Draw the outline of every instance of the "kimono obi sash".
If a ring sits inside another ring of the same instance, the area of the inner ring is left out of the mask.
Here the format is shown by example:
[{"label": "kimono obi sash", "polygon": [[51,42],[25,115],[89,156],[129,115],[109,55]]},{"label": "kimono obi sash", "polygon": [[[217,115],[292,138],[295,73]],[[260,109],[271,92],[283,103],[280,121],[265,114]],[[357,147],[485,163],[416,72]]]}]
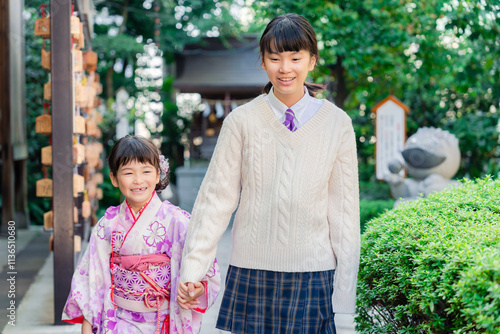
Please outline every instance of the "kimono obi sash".
[{"label": "kimono obi sash", "polygon": [[170,268],[170,258],[165,254],[135,255],[125,256],[121,256],[114,253],[110,260],[111,264],[113,299],[114,303],[120,308],[135,312],[150,312],[154,311],[165,310],[169,308],[170,293],[171,289],[170,284],[171,279]]}]

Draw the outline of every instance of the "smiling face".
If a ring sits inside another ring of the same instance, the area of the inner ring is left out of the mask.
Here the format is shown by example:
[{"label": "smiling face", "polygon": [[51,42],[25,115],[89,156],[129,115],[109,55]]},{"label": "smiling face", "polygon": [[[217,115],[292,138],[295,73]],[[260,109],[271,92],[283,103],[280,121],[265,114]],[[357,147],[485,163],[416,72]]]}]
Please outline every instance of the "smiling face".
[{"label": "smiling face", "polygon": [[119,188],[121,192],[125,197],[128,203],[136,213],[142,208],[142,206],[148,202],[160,179],[159,171],[150,163],[141,163],[135,160],[133,160],[128,163],[119,167],[116,175],[110,172],[110,177],[113,185]]},{"label": "smiling face", "polygon": [[286,105],[290,107],[299,101],[304,96],[304,89],[303,87],[309,71],[313,70],[316,63],[316,57],[311,55],[308,51],[304,50],[294,51],[288,51],[278,52],[273,50],[272,52],[267,52],[261,54],[262,62],[262,67],[266,72],[273,86],[274,93],[277,98]]}]

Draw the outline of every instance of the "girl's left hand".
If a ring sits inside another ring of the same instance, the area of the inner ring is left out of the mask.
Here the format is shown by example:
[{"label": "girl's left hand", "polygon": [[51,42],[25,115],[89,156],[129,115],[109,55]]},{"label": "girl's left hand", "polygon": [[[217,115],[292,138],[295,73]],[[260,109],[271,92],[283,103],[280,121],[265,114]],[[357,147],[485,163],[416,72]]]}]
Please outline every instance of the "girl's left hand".
[{"label": "girl's left hand", "polygon": [[187,310],[196,308],[201,302],[197,298],[202,295],[205,291],[204,285],[200,282],[192,283],[191,282],[185,283],[180,282],[178,289],[177,301],[180,307]]}]

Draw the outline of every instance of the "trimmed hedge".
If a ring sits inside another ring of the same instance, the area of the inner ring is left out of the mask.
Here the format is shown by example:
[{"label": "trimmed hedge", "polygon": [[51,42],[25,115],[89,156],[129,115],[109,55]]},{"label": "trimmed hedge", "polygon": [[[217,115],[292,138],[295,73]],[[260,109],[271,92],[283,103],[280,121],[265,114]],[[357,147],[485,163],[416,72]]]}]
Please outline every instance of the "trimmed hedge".
[{"label": "trimmed hedge", "polygon": [[395,201],[394,199],[382,200],[370,200],[360,199],[360,217],[361,233],[363,233],[365,228],[366,223],[382,214],[382,213],[393,208]]},{"label": "trimmed hedge", "polygon": [[500,180],[486,179],[474,181],[463,181],[461,187],[436,193],[426,198],[403,204],[368,223],[362,238],[361,259],[358,286],[356,329],[359,333],[430,333],[434,334],[447,333],[500,333]]}]

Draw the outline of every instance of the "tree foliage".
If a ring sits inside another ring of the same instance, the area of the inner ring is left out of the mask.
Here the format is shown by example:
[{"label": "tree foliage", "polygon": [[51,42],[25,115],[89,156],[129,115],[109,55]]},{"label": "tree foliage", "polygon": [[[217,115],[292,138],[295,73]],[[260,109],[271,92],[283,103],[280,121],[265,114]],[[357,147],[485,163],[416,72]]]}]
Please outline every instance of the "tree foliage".
[{"label": "tree foliage", "polygon": [[[499,64],[500,54],[499,5],[488,1],[462,1],[430,0],[417,2],[409,0],[330,1],[308,0],[300,2],[289,1],[256,1],[254,6],[256,14],[256,24],[263,26],[274,16],[290,12],[298,13],[306,17],[314,27],[319,41],[321,61],[312,76],[315,81],[329,85],[326,96],[349,113],[353,119],[359,140],[360,176],[363,180],[373,179],[374,163],[374,121],[369,110],[389,94],[395,95],[411,108],[408,118],[408,136],[423,126],[443,127],[459,137],[463,160],[458,176],[474,177],[490,173],[495,174],[500,171],[497,131],[500,81]],[[466,128],[474,121],[475,129]]]}]

